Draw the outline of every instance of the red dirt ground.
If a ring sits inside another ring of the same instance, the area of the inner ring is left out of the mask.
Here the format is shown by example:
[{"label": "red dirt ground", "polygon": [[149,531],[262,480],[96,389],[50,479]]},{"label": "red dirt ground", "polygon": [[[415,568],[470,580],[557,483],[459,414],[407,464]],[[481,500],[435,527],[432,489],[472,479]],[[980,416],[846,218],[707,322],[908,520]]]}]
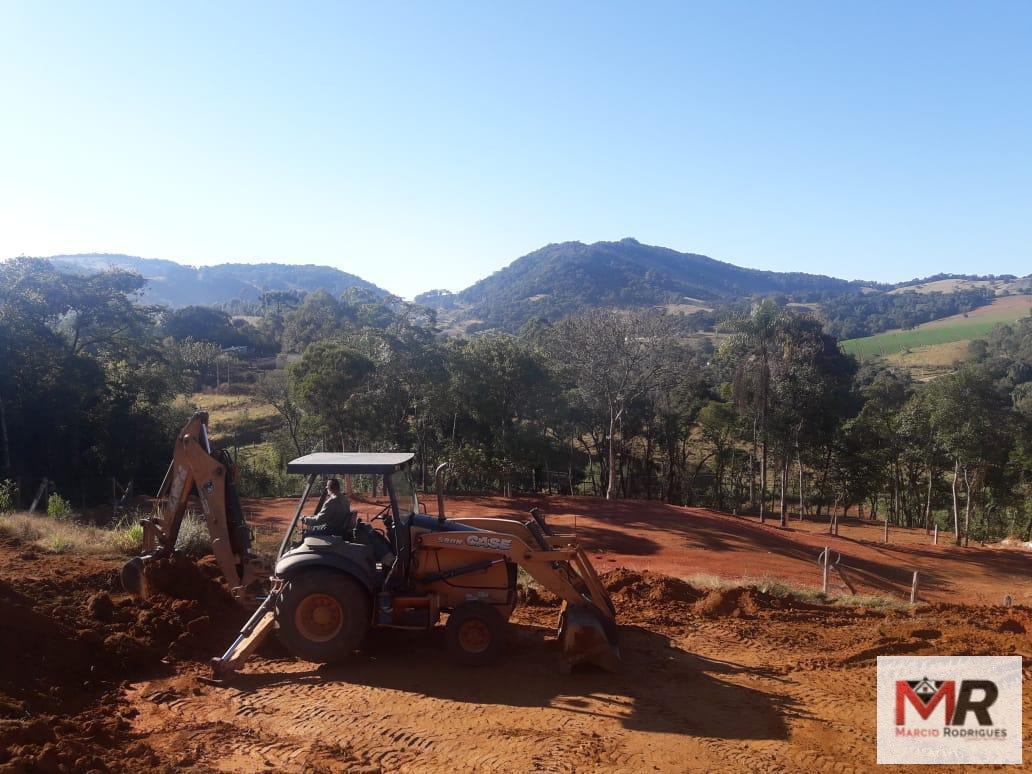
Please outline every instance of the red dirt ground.
[{"label": "red dirt ground", "polygon": [[[539,507],[547,520],[576,533],[599,571],[615,568],[646,569],[686,579],[705,573],[725,578],[768,577],[795,585],[820,587],[820,573],[816,558],[825,545],[830,547],[858,591],[901,598],[908,597],[914,569],[921,575],[921,598],[928,601],[998,604],[1008,594],[1015,604],[1032,605],[1032,552],[1016,549],[974,546],[966,548],[949,545],[951,535],[940,533],[937,547],[923,530],[890,529],[890,544],[882,543],[883,525],[851,519],[840,523],[839,536],[828,536],[826,524],[794,520],[783,530],[773,521],[761,526],[756,516],[736,516],[707,509],[685,508],[652,501],[613,501],[584,497],[448,497],[445,513],[457,516],[522,516],[532,507]],[[251,521],[279,534],[292,516],[297,502],[288,499],[246,500],[245,508]],[[352,506],[367,518],[379,508],[376,503],[356,498]],[[831,573],[832,591],[845,594],[847,588],[836,573]]]},{"label": "red dirt ground", "polygon": [[[288,657],[271,641],[234,680],[218,688],[199,681],[208,658],[223,651],[243,620],[215,581],[213,563],[165,562],[147,573],[156,597],[136,601],[120,591],[116,574],[122,560],[50,554],[9,541],[0,547],[0,773],[107,771],[363,772],[398,771],[598,771],[865,772],[875,770],[875,665],[877,655],[1021,655],[1024,660],[1024,739],[1032,735],[1032,608],[934,603],[910,609],[812,604],[750,588],[705,591],[675,577],[637,569],[642,567],[674,574],[769,575],[812,585],[816,580],[815,551],[827,543],[844,553],[864,589],[898,595],[915,565],[928,574],[930,598],[998,601],[1004,591],[1028,601],[1031,557],[1015,550],[923,546],[924,533],[897,531],[890,546],[879,545],[880,526],[846,524],[837,540],[820,534],[821,525],[794,522],[790,531],[757,524],[755,519],[652,503],[603,501],[586,498],[451,498],[450,514],[517,515],[537,504],[553,522],[575,529],[599,567],[617,608],[622,667],[616,674],[587,670],[560,675],[555,629],[558,610],[545,594],[528,595],[516,610],[505,660],[480,670],[456,666],[445,655],[440,632],[375,632],[347,664],[322,668]],[[247,503],[260,531],[279,534],[294,505],[284,500]],[[377,505],[355,501],[367,517]],[[891,572],[908,561],[905,577]]]},{"label": "red dirt ground", "polygon": [[[595,771],[864,772],[874,770],[874,658],[888,654],[1017,654],[1025,657],[1024,735],[1032,731],[1032,610],[933,605],[912,611],[817,606],[748,589],[703,592],[675,578],[620,569],[602,575],[619,612],[622,668],[617,674],[587,670],[564,676],[557,671],[556,608],[543,601],[518,607],[505,660],[481,670],[455,666],[444,655],[439,633],[376,633],[353,659],[342,666],[322,667],[267,653],[250,661],[236,680],[218,688],[198,681],[204,649],[213,654],[220,624],[191,600],[161,595],[147,602],[128,599],[114,585],[119,561],[60,556],[0,543],[0,573],[5,625],[0,632],[0,772],[157,771],[314,772],[447,771]],[[199,596],[220,609],[219,594],[185,567],[163,569],[171,592]],[[196,638],[181,650],[175,646],[196,629]]]}]

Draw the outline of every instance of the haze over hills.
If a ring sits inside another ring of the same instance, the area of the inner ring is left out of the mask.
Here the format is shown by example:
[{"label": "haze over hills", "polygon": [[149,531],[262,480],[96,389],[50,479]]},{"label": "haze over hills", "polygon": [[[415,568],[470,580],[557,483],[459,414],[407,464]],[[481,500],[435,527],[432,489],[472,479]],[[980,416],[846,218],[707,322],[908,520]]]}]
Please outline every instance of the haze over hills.
[{"label": "haze over hills", "polygon": [[67,271],[100,271],[112,266],[133,270],[148,280],[143,292],[145,302],[176,307],[225,303],[234,300],[257,300],[263,292],[296,290],[309,292],[322,289],[336,296],[351,287],[362,288],[382,297],[390,295],[387,291],[357,276],[328,266],[306,265],[228,263],[211,266],[193,267],[168,260],[150,259],[118,254],[94,254],[50,256],[55,267]]}]

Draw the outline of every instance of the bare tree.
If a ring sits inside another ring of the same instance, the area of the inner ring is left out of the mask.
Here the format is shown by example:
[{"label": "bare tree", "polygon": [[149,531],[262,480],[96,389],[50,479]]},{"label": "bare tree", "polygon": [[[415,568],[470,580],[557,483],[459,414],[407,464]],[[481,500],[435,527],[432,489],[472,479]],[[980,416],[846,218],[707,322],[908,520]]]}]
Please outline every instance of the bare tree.
[{"label": "bare tree", "polygon": [[620,312],[608,309],[594,309],[579,315],[565,319],[556,326],[550,345],[553,355],[586,401],[596,406],[608,418],[606,499],[615,499],[617,491],[616,468],[615,461],[617,428],[628,405],[650,389],[660,387],[673,376],[676,364],[671,351],[676,341],[671,320],[663,315],[652,312]]},{"label": "bare tree", "polygon": [[293,399],[290,388],[290,377],[288,372],[284,370],[276,370],[266,373],[259,383],[257,391],[258,396],[276,409],[282,418],[288,433],[298,455],[304,454],[301,435],[301,423],[303,414],[300,408]]}]

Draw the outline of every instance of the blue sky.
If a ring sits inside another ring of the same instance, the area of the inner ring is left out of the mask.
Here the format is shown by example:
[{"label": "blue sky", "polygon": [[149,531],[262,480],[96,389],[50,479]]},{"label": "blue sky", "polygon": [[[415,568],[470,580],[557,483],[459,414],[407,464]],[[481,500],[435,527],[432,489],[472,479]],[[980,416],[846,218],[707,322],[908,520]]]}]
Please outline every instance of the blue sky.
[{"label": "blue sky", "polygon": [[1032,266],[1032,2],[451,3],[16,3],[0,0],[0,256],[96,251],[121,252],[198,264],[250,260],[332,264],[408,297],[433,287],[461,288],[548,242],[634,238],[754,267],[893,281],[941,271],[1026,274]]}]

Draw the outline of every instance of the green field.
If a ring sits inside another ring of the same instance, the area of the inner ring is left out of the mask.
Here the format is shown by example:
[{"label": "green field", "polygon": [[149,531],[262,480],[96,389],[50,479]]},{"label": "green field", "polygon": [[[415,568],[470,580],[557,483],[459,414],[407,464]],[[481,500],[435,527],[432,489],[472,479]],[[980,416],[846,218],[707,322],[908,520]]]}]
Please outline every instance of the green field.
[{"label": "green field", "polygon": [[840,343],[844,351],[861,359],[894,354],[918,347],[937,345],[985,337],[997,324],[1012,322],[1029,314],[1028,296],[1013,296],[998,300],[989,306],[978,309],[965,316],[960,315],[931,322],[910,330],[892,331],[864,338],[845,340]]}]

